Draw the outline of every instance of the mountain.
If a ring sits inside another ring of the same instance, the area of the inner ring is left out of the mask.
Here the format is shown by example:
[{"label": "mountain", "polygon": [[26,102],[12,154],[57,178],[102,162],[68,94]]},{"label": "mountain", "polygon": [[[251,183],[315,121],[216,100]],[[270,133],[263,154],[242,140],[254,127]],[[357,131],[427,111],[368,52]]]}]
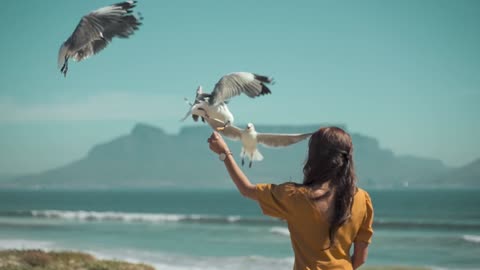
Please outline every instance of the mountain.
[{"label": "mountain", "polygon": [[453,169],[448,173],[441,176],[437,178],[434,182],[440,185],[457,186],[463,187],[468,186],[480,186],[480,158],[470,163],[465,166]]},{"label": "mountain", "polygon": [[[14,180],[0,183],[4,187],[55,188],[103,188],[110,189],[117,188],[210,187],[232,187],[228,174],[216,155],[210,152],[207,142],[212,130],[206,125],[185,127],[177,135],[169,135],[159,128],[145,124],[137,124],[130,133],[107,142],[94,146],[84,158],[61,167],[37,174],[15,178]],[[355,163],[360,185],[388,187],[403,186],[407,181],[410,186],[425,185],[450,171],[441,161],[410,156],[397,156],[390,150],[381,148],[375,138],[353,133],[352,138],[355,147],[354,151]],[[265,158],[264,161],[254,163],[252,168],[245,167],[244,170],[254,183],[263,182],[302,181],[302,168],[307,152],[307,140],[283,149],[259,148]],[[271,126],[259,125],[255,128],[262,132],[292,133],[311,132],[318,129],[320,125],[290,126]],[[240,142],[227,141],[238,162],[239,160]]]}]

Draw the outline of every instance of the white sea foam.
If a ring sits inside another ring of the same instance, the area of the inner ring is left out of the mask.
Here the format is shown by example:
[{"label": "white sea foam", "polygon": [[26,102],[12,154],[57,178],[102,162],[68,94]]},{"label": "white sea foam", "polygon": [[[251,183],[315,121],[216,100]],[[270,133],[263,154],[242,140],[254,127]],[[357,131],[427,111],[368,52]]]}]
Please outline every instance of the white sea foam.
[{"label": "white sea foam", "polygon": [[466,241],[474,243],[480,243],[480,235],[463,235],[462,238]]},{"label": "white sea foam", "polygon": [[23,239],[0,239],[0,249],[37,249],[50,250],[54,248],[54,242],[44,241],[29,240]]},{"label": "white sea foam", "polygon": [[227,217],[228,222],[229,222],[233,223],[241,220],[241,217],[239,216],[231,216]]},{"label": "white sea foam", "polygon": [[150,223],[173,222],[187,221],[198,222],[206,222],[233,223],[242,221],[242,217],[238,216],[218,216],[212,215],[188,214],[147,213],[138,213],[120,212],[108,211],[104,212],[94,211],[86,211],[80,210],[76,211],[56,210],[33,210],[30,212],[33,217],[55,219],[91,221],[111,221],[134,222],[146,222]]},{"label": "white sea foam", "polygon": [[[182,220],[187,218],[187,215],[171,214],[162,214],[140,213],[110,212],[112,211],[105,212],[89,211],[72,211],[50,210],[33,210],[31,214],[35,217],[54,218],[62,219],[79,220],[119,220],[128,222],[135,221],[163,222],[168,221],[174,222]],[[192,218],[196,218],[193,215]]]},{"label": "white sea foam", "polygon": [[206,256],[191,256],[175,254],[171,254],[138,250],[124,249],[120,250],[96,251],[87,251],[98,258],[107,259],[117,259],[135,263],[142,262],[153,266],[159,270],[214,270],[229,269],[233,270],[248,269],[263,269],[267,270],[271,269],[288,270],[292,269],[294,259],[292,257],[284,258],[274,258],[259,256],[218,257]]},{"label": "white sea foam", "polygon": [[285,236],[290,236],[290,232],[289,232],[288,228],[282,227],[272,227],[270,230],[271,233],[280,235]]},{"label": "white sea foam", "polygon": [[448,267],[429,266],[424,266],[427,268],[433,270],[479,270],[480,268],[474,267],[476,268],[464,268],[450,267],[446,268]]}]

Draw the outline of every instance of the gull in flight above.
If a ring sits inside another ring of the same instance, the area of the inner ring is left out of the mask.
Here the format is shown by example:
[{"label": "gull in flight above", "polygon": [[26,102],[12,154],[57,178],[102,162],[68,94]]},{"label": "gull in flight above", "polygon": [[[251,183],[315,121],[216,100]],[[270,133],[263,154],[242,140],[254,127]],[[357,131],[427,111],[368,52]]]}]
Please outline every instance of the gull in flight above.
[{"label": "gull in flight above", "polygon": [[82,17],[76,28],[70,37],[61,45],[58,56],[58,67],[65,77],[68,70],[68,60],[71,58],[78,62],[91,56],[97,53],[106,47],[111,40],[115,37],[122,38],[127,38],[135,32],[141,24],[142,17],[138,18],[131,14],[133,9],[136,5],[136,1],[127,1],[97,9]]},{"label": "gull in flight above", "polygon": [[[312,135],[312,133],[296,134],[285,134],[263,133],[256,132],[254,125],[252,123],[248,123],[245,129],[243,130],[233,125],[228,125],[220,132],[225,136],[233,140],[241,140],[242,144],[242,149],[240,155],[242,159],[242,167],[244,164],[244,159],[246,155],[249,159],[249,167],[251,167],[253,161],[259,161],[263,160],[263,155],[257,150],[257,144],[261,144],[268,147],[285,147],[295,143],[297,143],[307,138]],[[212,118],[205,118],[205,120],[214,130],[225,125],[223,122]]]},{"label": "gull in flight above", "polygon": [[190,109],[182,120],[183,121],[191,114],[194,121],[198,121],[198,117],[201,117],[204,122],[206,117],[216,119],[224,123],[224,127],[218,127],[220,130],[224,128],[228,125],[233,124],[234,118],[227,106],[228,100],[243,93],[249,97],[254,98],[262,95],[271,94],[270,89],[265,85],[273,83],[273,79],[269,77],[247,72],[235,72],[223,76],[217,83],[211,93],[204,93],[201,86],[198,87],[194,103],[190,103],[185,97],[185,99],[190,106]]}]

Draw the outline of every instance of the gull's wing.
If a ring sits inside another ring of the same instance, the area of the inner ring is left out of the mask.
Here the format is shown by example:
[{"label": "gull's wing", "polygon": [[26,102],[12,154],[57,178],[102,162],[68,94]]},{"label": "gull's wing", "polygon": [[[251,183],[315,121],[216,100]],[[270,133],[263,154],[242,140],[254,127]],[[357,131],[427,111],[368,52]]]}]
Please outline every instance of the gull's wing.
[{"label": "gull's wing", "polygon": [[186,114],[180,121],[182,121],[182,122],[186,120],[191,114],[192,116],[192,110],[193,112],[192,107],[194,106],[191,106],[189,110]]},{"label": "gull's wing", "polygon": [[258,133],[257,136],[257,142],[266,146],[273,147],[284,147],[301,141],[307,138],[312,135],[312,133],[298,134],[283,134],[263,133]]},{"label": "gull's wing", "polygon": [[76,61],[80,61],[96,53],[105,48],[114,37],[127,38],[137,30],[140,25],[141,18],[137,18],[131,14],[134,7],[137,1],[126,1],[120,3],[98,9],[84,16],[80,21],[73,33],[65,42],[60,49],[58,58],[59,66],[64,60],[66,55],[73,55]]},{"label": "gull's wing", "polygon": [[190,106],[189,110],[186,114],[180,121],[182,121],[182,122],[186,120],[191,114],[192,116],[192,114],[195,104],[192,104],[185,96],[184,100],[187,104],[188,105]]},{"label": "gull's wing", "polygon": [[224,122],[217,119],[206,117],[205,120],[212,128],[213,129],[219,132],[230,139],[235,140],[240,140],[242,131],[238,127],[231,125],[226,126],[224,130],[220,131],[217,130],[217,128],[224,127],[225,123]]},{"label": "gull's wing", "polygon": [[218,104],[227,100],[242,93],[243,93],[252,98],[263,95],[271,93],[270,89],[265,85],[273,82],[273,79],[265,76],[258,75],[253,73],[245,72],[236,72],[223,76],[216,85],[214,89],[210,95],[211,97],[209,101],[211,105]]}]

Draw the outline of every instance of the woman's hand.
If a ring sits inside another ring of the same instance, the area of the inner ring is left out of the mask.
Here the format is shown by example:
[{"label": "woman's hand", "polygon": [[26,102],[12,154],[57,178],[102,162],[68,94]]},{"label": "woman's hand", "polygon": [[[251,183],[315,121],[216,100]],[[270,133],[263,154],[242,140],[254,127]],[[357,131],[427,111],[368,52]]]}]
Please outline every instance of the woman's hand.
[{"label": "woman's hand", "polygon": [[209,147],[214,153],[218,154],[222,153],[226,153],[230,152],[230,151],[227,145],[220,134],[218,132],[214,131],[207,141],[208,141],[209,145]]}]

